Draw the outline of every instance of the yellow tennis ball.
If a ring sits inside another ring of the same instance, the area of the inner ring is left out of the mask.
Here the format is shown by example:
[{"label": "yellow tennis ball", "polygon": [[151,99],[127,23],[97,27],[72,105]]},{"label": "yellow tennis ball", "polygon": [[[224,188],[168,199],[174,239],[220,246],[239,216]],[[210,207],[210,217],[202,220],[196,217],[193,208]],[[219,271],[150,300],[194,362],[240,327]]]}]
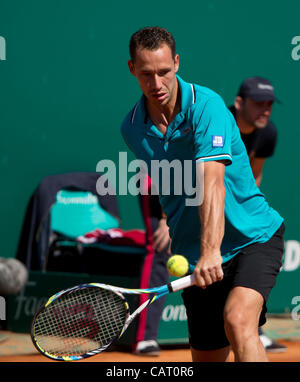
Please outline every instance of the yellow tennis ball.
[{"label": "yellow tennis ball", "polygon": [[189,264],[187,260],[184,256],[180,255],[174,255],[169,258],[169,259],[167,263],[167,267],[168,271],[171,275],[176,277],[180,277],[184,276],[187,272],[189,268]]}]

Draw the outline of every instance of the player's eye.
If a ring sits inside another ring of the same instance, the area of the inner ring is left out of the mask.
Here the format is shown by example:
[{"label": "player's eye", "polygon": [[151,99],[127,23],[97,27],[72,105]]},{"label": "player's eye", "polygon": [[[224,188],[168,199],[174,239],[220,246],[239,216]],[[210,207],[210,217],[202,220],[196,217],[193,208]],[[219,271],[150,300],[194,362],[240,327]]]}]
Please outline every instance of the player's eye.
[{"label": "player's eye", "polygon": [[159,71],[158,75],[160,76],[164,76],[170,72],[170,69],[167,69]]}]

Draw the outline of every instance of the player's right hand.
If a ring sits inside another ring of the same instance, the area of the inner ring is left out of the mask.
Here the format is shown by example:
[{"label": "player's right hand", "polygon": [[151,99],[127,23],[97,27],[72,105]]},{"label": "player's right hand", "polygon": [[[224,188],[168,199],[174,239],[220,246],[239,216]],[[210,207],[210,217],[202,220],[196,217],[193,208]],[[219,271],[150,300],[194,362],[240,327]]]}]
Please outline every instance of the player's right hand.
[{"label": "player's right hand", "polygon": [[195,267],[194,272],[195,284],[200,287],[204,289],[208,286],[215,282],[219,281],[223,279],[222,258],[220,251],[211,252],[206,254],[202,254],[200,258]]}]

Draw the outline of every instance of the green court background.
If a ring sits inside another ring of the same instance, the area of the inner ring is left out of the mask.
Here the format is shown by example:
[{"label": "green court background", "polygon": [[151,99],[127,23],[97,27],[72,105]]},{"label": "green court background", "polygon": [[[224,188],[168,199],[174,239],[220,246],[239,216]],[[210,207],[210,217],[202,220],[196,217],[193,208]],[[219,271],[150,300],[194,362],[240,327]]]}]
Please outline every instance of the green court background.
[{"label": "green court background", "polygon": [[[30,195],[41,180],[47,175],[75,171],[95,171],[99,160],[110,159],[118,163],[118,152],[127,150],[119,133],[119,128],[123,118],[140,96],[138,84],[128,71],[128,42],[132,33],[143,26],[158,25],[165,27],[174,34],[181,63],[179,73],[185,80],[207,86],[221,94],[228,105],[232,103],[240,83],[247,76],[258,75],[270,78],[282,103],[274,106],[273,119],[278,128],[279,138],[275,156],[267,161],[261,188],[270,202],[286,219],[286,240],[300,241],[298,218],[300,211],[299,149],[300,135],[299,116],[300,62],[292,59],[292,38],[300,34],[300,3],[296,0],[288,0],[284,2],[260,1],[242,2],[238,0],[174,1],[160,1],[142,2],[137,0],[106,2],[95,0],[76,1],[66,0],[0,0],[0,35],[6,40],[6,61],[0,61],[0,166],[1,176],[0,199],[1,210],[0,229],[0,256],[14,257],[24,214]],[[119,196],[123,229],[143,227],[136,196]],[[296,289],[293,295],[300,294],[300,287]]]}]

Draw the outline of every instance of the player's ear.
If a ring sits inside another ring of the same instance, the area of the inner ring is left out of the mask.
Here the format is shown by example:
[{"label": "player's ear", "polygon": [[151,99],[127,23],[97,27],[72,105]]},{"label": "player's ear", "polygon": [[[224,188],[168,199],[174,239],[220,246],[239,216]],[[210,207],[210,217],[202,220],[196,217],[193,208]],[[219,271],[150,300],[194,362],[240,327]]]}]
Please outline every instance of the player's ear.
[{"label": "player's ear", "polygon": [[128,60],[128,65],[130,73],[135,76],[135,69],[134,64],[132,60]]},{"label": "player's ear", "polygon": [[175,73],[177,73],[179,69],[179,56],[180,55],[176,54],[174,59],[175,67]]},{"label": "player's ear", "polygon": [[237,110],[240,110],[242,107],[243,102],[243,98],[239,96],[238,95],[235,99],[234,105]]}]

